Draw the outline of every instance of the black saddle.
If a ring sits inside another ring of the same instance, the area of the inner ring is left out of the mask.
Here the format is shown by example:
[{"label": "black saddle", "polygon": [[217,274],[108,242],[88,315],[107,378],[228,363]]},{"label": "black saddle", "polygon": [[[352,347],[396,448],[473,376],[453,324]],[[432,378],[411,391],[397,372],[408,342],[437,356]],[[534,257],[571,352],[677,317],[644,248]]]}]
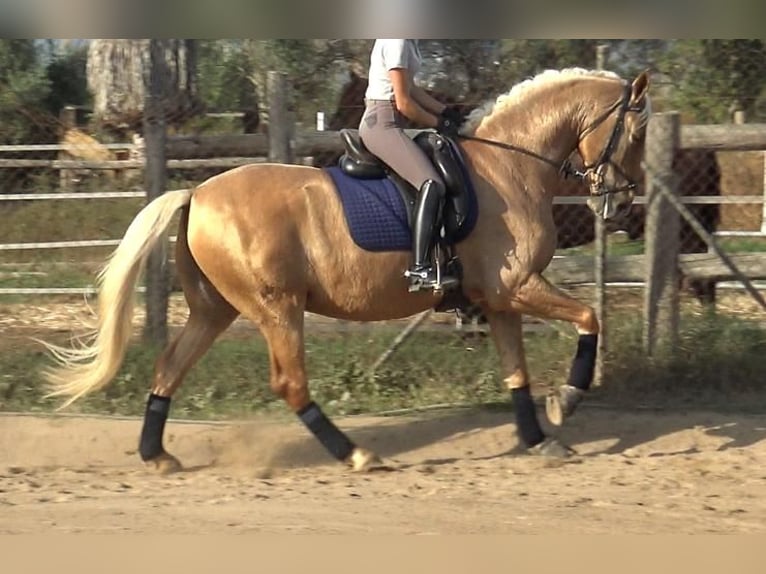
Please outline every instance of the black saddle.
[{"label": "black saddle", "polygon": [[[450,244],[462,239],[469,230],[464,228],[469,216],[473,194],[465,173],[465,168],[453,142],[444,136],[434,131],[425,130],[417,133],[413,140],[425,153],[432,162],[445,184],[447,195],[440,225],[444,228],[443,241]],[[387,177],[391,179],[399,191],[405,203],[410,224],[412,224],[412,215],[418,191],[383,162],[365,148],[357,130],[349,129],[341,129],[340,135],[345,147],[345,152],[339,160],[339,166],[343,172],[352,177],[360,179],[381,179]]]}]

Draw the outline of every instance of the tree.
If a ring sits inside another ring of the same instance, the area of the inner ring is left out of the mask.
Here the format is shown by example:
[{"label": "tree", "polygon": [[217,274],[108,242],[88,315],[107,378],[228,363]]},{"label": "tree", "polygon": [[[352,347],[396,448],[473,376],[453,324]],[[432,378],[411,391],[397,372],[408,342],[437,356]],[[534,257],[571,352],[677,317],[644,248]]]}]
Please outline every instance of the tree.
[{"label": "tree", "polygon": [[673,87],[668,102],[678,109],[690,113],[696,122],[730,122],[732,112],[736,110],[746,111],[746,115],[754,119],[760,119],[761,113],[758,104],[766,82],[766,47],[763,40],[739,39],[735,40],[686,40],[673,42],[662,61],[662,67]]},{"label": "tree", "polygon": [[50,92],[50,83],[43,66],[34,40],[12,39],[1,39],[0,44],[0,143],[13,144],[55,141],[55,127],[45,109],[44,103]]},{"label": "tree", "polygon": [[428,89],[457,101],[470,101],[476,103],[501,91],[498,87],[498,79],[500,40],[420,40],[420,47],[424,61],[422,81]]},{"label": "tree", "polygon": [[559,69],[569,67],[595,68],[596,62],[596,49],[600,41],[591,39],[580,40],[502,40],[501,47],[500,61],[503,78],[510,86],[547,69]]},{"label": "tree", "polygon": [[86,69],[87,65],[88,47],[84,44],[76,45],[64,44],[62,48],[54,52],[46,68],[46,72],[49,82],[50,90],[45,100],[46,107],[53,116],[58,116],[62,108],[69,105],[78,106],[87,106],[90,102],[90,95],[88,91]]},{"label": "tree", "polygon": [[[464,100],[468,103],[476,103],[509,90],[513,85],[546,69],[553,68],[577,67],[592,68],[596,66],[596,48],[603,41],[595,40],[534,40],[483,39],[479,40],[433,40],[421,41],[421,50],[426,58],[425,66],[427,75],[425,79],[431,88],[440,93]],[[618,51],[623,55],[619,60],[624,63],[627,59],[625,55],[630,51],[625,41],[609,41],[610,48],[615,55]]]},{"label": "tree", "polygon": [[307,123],[313,123],[316,111],[334,109],[341,88],[350,68],[365,68],[371,44],[370,40],[279,39],[275,40],[248,40],[244,47],[253,65],[255,72],[253,78],[262,101],[266,100],[266,81],[267,73],[273,70],[287,73],[291,88],[291,99],[288,103],[297,120]]},{"label": "tree", "polygon": [[[93,40],[88,48],[87,71],[88,86],[93,97],[94,116],[101,125],[116,131],[140,130],[142,121],[150,61],[150,40]],[[164,111],[168,123],[178,125],[200,111],[196,77],[196,49],[194,40],[160,39],[164,55],[163,91],[164,97]]]},{"label": "tree", "polygon": [[208,40],[199,42],[198,53],[198,74],[199,96],[206,109],[213,112],[243,112],[242,127],[246,133],[255,132],[260,120],[259,111],[260,109],[256,78],[256,65],[244,47],[244,42],[236,40]]}]

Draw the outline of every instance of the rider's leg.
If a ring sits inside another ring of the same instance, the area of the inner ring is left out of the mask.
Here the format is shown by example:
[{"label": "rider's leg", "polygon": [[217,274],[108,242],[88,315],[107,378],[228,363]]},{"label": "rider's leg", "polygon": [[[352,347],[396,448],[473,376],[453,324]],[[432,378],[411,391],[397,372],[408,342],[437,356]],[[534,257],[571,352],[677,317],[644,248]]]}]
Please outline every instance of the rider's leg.
[{"label": "rider's leg", "polygon": [[431,253],[437,228],[446,193],[444,185],[439,181],[428,179],[421,186],[415,212],[413,227],[413,266],[405,273],[411,280],[411,290],[417,290],[421,288],[449,288],[457,285],[457,278],[450,276],[439,277],[431,262]]},{"label": "rider's leg", "polygon": [[411,290],[417,290],[421,288],[448,288],[457,284],[457,277],[442,275],[439,279],[429,260],[446,194],[444,184],[431,162],[424,153],[401,128],[400,117],[392,102],[384,101],[369,102],[359,129],[362,140],[368,150],[379,158],[400,176],[420,191],[416,207],[413,228],[413,265],[405,274],[411,278]]}]

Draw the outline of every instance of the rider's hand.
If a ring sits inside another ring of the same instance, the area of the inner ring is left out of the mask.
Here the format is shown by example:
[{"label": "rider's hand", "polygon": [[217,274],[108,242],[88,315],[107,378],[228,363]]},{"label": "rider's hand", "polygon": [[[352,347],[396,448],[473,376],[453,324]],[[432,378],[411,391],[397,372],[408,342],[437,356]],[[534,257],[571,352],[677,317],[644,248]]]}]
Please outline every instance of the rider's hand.
[{"label": "rider's hand", "polygon": [[459,122],[454,121],[450,118],[442,114],[438,118],[438,123],[436,129],[440,134],[453,138],[457,137],[459,129]]},{"label": "rider's hand", "polygon": [[448,118],[454,122],[458,127],[464,122],[465,118],[465,113],[457,106],[451,105],[445,107],[441,114],[443,117]]}]

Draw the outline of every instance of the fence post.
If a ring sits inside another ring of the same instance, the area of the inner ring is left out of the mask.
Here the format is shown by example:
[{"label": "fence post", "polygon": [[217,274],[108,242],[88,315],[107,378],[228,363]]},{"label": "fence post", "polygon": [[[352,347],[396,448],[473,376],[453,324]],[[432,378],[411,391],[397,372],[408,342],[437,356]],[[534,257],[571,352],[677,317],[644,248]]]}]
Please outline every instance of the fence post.
[{"label": "fence post", "polygon": [[[160,196],[165,192],[167,177],[166,154],[166,127],[164,105],[164,88],[163,51],[158,40],[150,40],[150,67],[145,95],[143,124],[145,145],[145,183],[147,203]],[[167,342],[167,320],[170,278],[167,262],[168,242],[166,237],[149,253],[146,269],[146,318],[144,328],[144,339],[154,344],[163,345]]]},{"label": "fence post", "polygon": [[[597,355],[594,374],[594,385],[600,385],[603,380],[603,375],[608,333],[607,331],[606,288],[605,278],[606,274],[607,240],[606,225],[604,219],[595,215],[594,220],[594,249],[595,311],[600,327],[600,332],[598,340]],[[601,70],[605,68],[609,45],[601,44],[597,46],[596,67]]]},{"label": "fence post", "polygon": [[763,196],[762,212],[761,233],[766,234],[766,152],[762,152],[763,166],[763,186],[762,190]]},{"label": "fence post", "polygon": [[285,73],[273,71],[269,71],[267,77],[267,91],[269,102],[269,120],[268,125],[269,147],[269,161],[279,163],[292,163],[292,154],[290,142],[291,131],[287,107],[287,77]]},{"label": "fence post", "polygon": [[[59,118],[61,133],[59,137],[59,142],[63,142],[69,131],[77,127],[77,109],[73,106],[64,106],[60,112]],[[61,169],[59,172],[59,187],[60,191],[65,192],[71,191],[73,187],[74,171],[69,169]],[[59,152],[59,159],[73,159],[67,155],[66,151]]]},{"label": "fence post", "polygon": [[646,212],[645,239],[646,282],[644,301],[643,347],[647,356],[655,355],[656,351],[673,353],[677,349],[679,324],[679,300],[678,267],[680,219],[677,211],[663,195],[661,188],[674,195],[678,195],[678,183],[673,170],[673,159],[679,146],[680,130],[680,115],[676,112],[653,114],[648,125],[645,157],[646,161]]}]

